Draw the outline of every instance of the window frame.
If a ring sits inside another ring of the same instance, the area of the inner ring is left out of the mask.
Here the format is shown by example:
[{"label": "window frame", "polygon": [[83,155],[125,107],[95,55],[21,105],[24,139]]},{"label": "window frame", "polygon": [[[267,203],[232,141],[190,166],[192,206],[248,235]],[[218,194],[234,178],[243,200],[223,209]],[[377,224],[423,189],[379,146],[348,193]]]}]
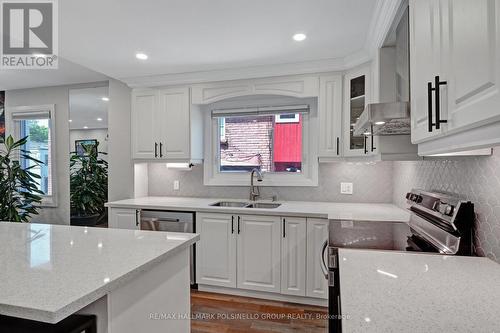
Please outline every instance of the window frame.
[{"label": "window frame", "polygon": [[[277,172],[265,172],[263,180],[257,185],[261,186],[318,186],[318,161],[317,136],[313,135],[314,131],[313,129],[316,124],[317,106],[315,102],[311,107],[310,112],[302,114],[302,171],[299,173]],[[209,186],[248,186],[250,182],[250,172],[220,172],[219,165],[219,147],[220,143],[218,118],[212,118],[210,108],[205,110],[204,129],[205,134],[204,147],[204,185]]]},{"label": "window frame", "polygon": [[31,116],[38,114],[43,115],[49,114],[48,121],[49,119],[50,137],[50,153],[51,163],[50,167],[52,195],[43,195],[40,207],[58,207],[58,195],[57,168],[56,151],[57,147],[56,142],[56,125],[55,104],[46,104],[48,105],[24,106],[5,107],[6,136],[12,135],[16,141],[20,139],[20,130],[16,124],[15,118],[22,117],[22,114],[28,114]]}]

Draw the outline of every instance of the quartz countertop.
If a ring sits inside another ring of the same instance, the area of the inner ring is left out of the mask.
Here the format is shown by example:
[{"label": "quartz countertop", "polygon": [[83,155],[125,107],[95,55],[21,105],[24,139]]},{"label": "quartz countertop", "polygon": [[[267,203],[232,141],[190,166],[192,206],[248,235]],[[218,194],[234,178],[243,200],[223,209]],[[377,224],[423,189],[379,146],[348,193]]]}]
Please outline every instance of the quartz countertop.
[{"label": "quartz countertop", "polygon": [[340,285],[342,315],[350,317],[342,321],[343,332],[397,333],[430,332],[471,332],[484,333],[499,332],[500,322],[500,265],[487,258],[451,256],[367,250],[339,249]]},{"label": "quartz countertop", "polygon": [[392,204],[348,203],[315,202],[299,201],[277,201],[282,204],[277,208],[257,208],[214,207],[210,205],[220,201],[249,201],[244,199],[192,198],[194,197],[140,197],[142,198],[129,199],[107,203],[106,207],[122,208],[171,210],[244,214],[290,216],[325,218],[336,220],[379,221],[404,222],[408,222],[409,218],[409,212]]},{"label": "quartz countertop", "polygon": [[199,239],[199,235],[195,234],[125,230],[53,225],[0,222],[0,314],[46,322],[55,323],[76,312],[82,308],[102,297],[122,284],[163,262],[168,260],[169,256],[193,244]]}]

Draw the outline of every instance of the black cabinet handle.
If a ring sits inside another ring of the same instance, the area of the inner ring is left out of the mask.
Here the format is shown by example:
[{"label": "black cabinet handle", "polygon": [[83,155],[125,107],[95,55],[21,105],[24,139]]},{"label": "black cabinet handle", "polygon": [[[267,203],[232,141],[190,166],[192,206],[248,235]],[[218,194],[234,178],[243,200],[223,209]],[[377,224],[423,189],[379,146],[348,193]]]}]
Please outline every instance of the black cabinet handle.
[{"label": "black cabinet handle", "polygon": [[339,141],[340,141],[339,137],[337,137],[336,142],[336,147],[337,155],[339,155]]},{"label": "black cabinet handle", "polygon": [[140,216],[140,210],[137,209],[136,212],[136,226],[139,226],[140,224],[140,219],[139,214]]},{"label": "black cabinet handle", "polygon": [[433,89],[432,86],[432,82],[428,82],[428,87],[427,91],[428,97],[428,132],[432,132],[433,128],[432,115],[432,93]]},{"label": "black cabinet handle", "polygon": [[163,157],[162,150],[163,145],[160,141],[159,148],[160,148],[159,151],[160,152],[159,155],[161,159]]},{"label": "black cabinet handle", "polygon": [[283,238],[286,238],[286,220],[287,219],[283,218]]},{"label": "black cabinet handle", "polygon": [[158,156],[158,145],[155,141],[155,158],[159,157]]},{"label": "black cabinet handle", "polygon": [[371,125],[371,152],[374,152],[375,148],[376,149],[374,145],[374,140],[373,129],[373,125]]},{"label": "black cabinet handle", "polygon": [[240,216],[238,216],[237,227],[237,233],[240,234]]},{"label": "black cabinet handle", "polygon": [[443,123],[447,123],[447,120],[441,120],[440,117],[440,86],[442,85],[446,85],[448,81],[440,81],[440,77],[439,76],[435,76],[435,89],[434,87],[435,93],[435,119],[436,117],[435,127],[436,129],[440,129],[440,124]]},{"label": "black cabinet handle", "polygon": [[364,135],[364,154],[367,154],[368,153],[367,146],[367,135]]},{"label": "black cabinet handle", "polygon": [[231,219],[231,233],[234,234],[234,216],[232,216]]}]

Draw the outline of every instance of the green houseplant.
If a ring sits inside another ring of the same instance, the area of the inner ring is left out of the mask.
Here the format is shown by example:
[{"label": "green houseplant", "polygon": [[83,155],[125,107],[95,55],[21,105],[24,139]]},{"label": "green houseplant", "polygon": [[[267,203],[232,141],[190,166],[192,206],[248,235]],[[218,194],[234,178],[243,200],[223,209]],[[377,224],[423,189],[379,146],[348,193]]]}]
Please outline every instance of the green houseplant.
[{"label": "green houseplant", "polygon": [[[37,179],[41,177],[30,170],[44,163],[33,158],[22,147],[28,142],[28,136],[16,141],[10,136],[6,138],[0,151],[0,221],[25,222],[29,222],[31,217],[38,214],[38,209],[42,199],[43,192],[38,189],[38,183]],[[19,157],[33,162],[32,166],[23,169],[19,162]]]},{"label": "green houseplant", "polygon": [[107,201],[108,185],[108,162],[98,156],[103,152],[98,152],[98,142],[97,145],[83,145],[85,154],[80,155],[75,152],[71,152],[70,163],[70,190],[71,212],[71,225],[94,225],[105,216],[106,212],[104,205]]}]

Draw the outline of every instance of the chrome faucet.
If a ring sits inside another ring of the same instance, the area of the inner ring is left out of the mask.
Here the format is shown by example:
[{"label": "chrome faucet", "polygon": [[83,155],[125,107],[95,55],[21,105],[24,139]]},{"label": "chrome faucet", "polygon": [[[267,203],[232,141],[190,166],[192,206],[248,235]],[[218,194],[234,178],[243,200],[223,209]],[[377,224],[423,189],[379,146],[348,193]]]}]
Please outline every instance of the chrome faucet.
[{"label": "chrome faucet", "polygon": [[260,195],[260,191],[259,187],[254,185],[254,174],[257,174],[257,181],[260,182],[263,180],[263,176],[260,170],[256,168],[255,168],[251,171],[250,188],[250,199],[251,201],[255,201]]}]

